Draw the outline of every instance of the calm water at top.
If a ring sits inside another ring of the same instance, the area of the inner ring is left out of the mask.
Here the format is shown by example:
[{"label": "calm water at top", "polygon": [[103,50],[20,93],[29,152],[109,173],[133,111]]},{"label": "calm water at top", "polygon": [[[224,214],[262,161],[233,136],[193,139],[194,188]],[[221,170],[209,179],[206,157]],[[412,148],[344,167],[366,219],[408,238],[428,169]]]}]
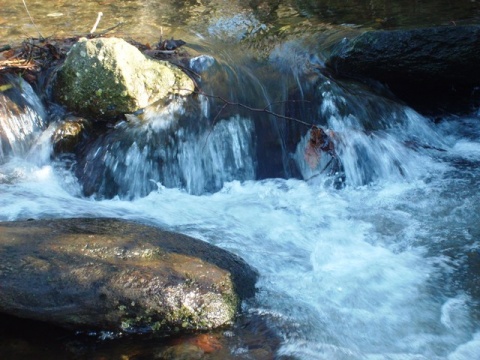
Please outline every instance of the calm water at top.
[{"label": "calm water at top", "polygon": [[311,29],[324,24],[338,25],[343,24],[376,28],[388,28],[473,23],[478,23],[480,18],[480,2],[475,0],[427,0],[423,1],[411,0],[283,0],[269,1],[253,0],[249,1],[195,0],[180,1],[170,0],[159,1],[155,0],[88,0],[80,1],[58,0],[53,1],[27,0],[27,5],[36,27],[32,24],[21,0],[3,0],[0,16],[0,42],[20,41],[28,37],[38,37],[38,31],[43,37],[87,34],[95,22],[98,12],[103,12],[103,17],[97,30],[102,31],[120,23],[124,24],[115,33],[146,42],[155,42],[162,32],[167,36],[181,36],[191,41],[197,37],[220,36],[234,32],[240,32],[244,35],[260,27],[276,32],[286,27],[305,26]]}]

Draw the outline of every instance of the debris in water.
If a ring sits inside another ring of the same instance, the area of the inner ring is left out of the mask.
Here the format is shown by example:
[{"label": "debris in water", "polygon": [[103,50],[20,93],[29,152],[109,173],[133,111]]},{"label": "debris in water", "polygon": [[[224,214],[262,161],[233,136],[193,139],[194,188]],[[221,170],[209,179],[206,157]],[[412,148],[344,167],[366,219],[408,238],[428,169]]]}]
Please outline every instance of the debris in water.
[{"label": "debris in water", "polygon": [[313,125],[310,131],[310,138],[306,147],[304,156],[306,161],[310,167],[310,168],[315,169],[318,165],[320,161],[322,153],[328,153],[331,157],[336,158],[334,144],[332,139],[334,135],[333,131],[330,130],[328,135],[322,128]]}]

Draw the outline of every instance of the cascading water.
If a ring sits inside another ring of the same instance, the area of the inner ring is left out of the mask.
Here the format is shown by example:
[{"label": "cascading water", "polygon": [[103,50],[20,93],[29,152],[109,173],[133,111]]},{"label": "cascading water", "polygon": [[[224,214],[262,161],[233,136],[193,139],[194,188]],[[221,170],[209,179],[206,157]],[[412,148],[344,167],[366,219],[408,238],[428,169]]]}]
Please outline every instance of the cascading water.
[{"label": "cascading water", "polygon": [[0,91],[0,163],[4,162],[9,156],[21,156],[25,155],[32,145],[36,137],[45,128],[46,118],[46,114],[40,100],[33,90],[31,86],[21,78],[15,78],[11,76],[5,76],[7,90]]},{"label": "cascading water", "polygon": [[[330,154],[320,154],[319,164],[313,168],[304,160],[309,128],[290,124],[286,119],[273,119],[264,112],[247,112],[230,108],[215,119],[223,104],[202,96],[190,104],[173,99],[164,114],[154,111],[138,124],[135,119],[117,124],[84,148],[78,161],[71,169],[63,166],[62,161],[43,156],[34,162],[24,151],[0,166],[0,220],[63,217],[115,217],[134,220],[189,234],[238,254],[259,271],[258,295],[245,307],[245,311],[261,316],[282,340],[277,358],[319,359],[424,360],[470,360],[480,357],[479,298],[480,228],[478,186],[480,182],[480,120],[478,116],[449,118],[436,125],[382,91],[374,92],[354,84],[334,82],[315,72],[315,80],[300,91],[308,103],[299,102],[290,111],[333,133],[335,152],[342,167],[332,171]],[[250,71],[246,75],[237,69],[235,77],[249,76],[256,101],[287,104],[292,94],[285,90],[288,83],[307,83],[297,72],[293,81],[285,74],[276,74],[284,82],[275,89],[269,88],[261,77]],[[30,149],[50,148],[49,136],[41,136],[33,129],[26,132],[38,141]],[[239,345],[231,349],[232,358],[248,358],[249,350]],[[293,162],[303,179],[286,178]],[[235,87],[223,82],[219,84],[234,94]],[[29,102],[35,100],[29,89],[23,93]],[[283,169],[282,177],[267,176]],[[264,170],[280,160],[283,165]],[[300,134],[297,142],[286,136]],[[38,115],[27,114],[34,124]],[[253,98],[239,97],[246,103]]]}]

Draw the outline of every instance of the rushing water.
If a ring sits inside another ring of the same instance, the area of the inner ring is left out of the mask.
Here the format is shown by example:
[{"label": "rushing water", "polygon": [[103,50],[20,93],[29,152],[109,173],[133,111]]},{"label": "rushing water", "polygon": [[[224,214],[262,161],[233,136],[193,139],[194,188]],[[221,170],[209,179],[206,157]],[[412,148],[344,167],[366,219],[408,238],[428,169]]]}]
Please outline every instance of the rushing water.
[{"label": "rushing water", "polygon": [[[92,164],[79,179],[75,167],[63,160],[52,160],[50,140],[55,124],[41,124],[47,115],[26,83],[22,87],[29,111],[22,117],[8,112],[8,141],[1,137],[0,170],[0,220],[78,217],[115,217],[134,220],[192,235],[240,255],[260,272],[257,298],[245,305],[245,312],[261,317],[281,341],[276,357],[305,359],[434,360],[470,360],[480,358],[480,195],[480,113],[445,117],[435,124],[382,91],[372,91],[352,83],[338,83],[313,71],[322,61],[301,49],[305,44],[293,42],[275,48],[266,65],[248,65],[235,48],[211,51],[220,66],[204,75],[206,89],[255,106],[278,101],[298,101],[282,110],[335,132],[336,151],[342,166],[340,173],[330,174],[332,159],[325,153],[313,170],[304,159],[308,133],[302,126],[254,112],[240,111],[234,107],[217,117],[220,102],[201,96],[193,106],[172,102],[170,111],[147,114],[148,123],[122,123],[99,139],[84,155],[85,163]],[[250,359],[248,349],[232,345],[231,358]],[[198,123],[192,127],[188,108],[194,106]],[[200,48],[208,52],[208,38],[199,39]],[[217,84],[208,89],[208,78]]]}]

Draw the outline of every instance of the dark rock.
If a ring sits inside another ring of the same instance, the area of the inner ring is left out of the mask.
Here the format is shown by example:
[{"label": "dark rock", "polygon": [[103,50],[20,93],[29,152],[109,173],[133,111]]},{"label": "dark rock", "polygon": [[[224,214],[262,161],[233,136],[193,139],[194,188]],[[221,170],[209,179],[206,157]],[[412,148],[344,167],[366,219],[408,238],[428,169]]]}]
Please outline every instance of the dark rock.
[{"label": "dark rock", "polygon": [[153,227],[112,219],[64,219],[56,220],[22,221],[0,223],[0,312],[20,317],[43,321],[71,329],[92,329],[113,331],[173,333],[212,329],[232,323],[238,311],[241,300],[254,296],[257,273],[238,257],[212,245],[180,234],[163,231]]},{"label": "dark rock", "polygon": [[480,26],[452,26],[407,30],[383,31],[372,31],[366,32],[352,40],[344,40],[333,52],[326,64],[340,74],[370,77],[381,81],[444,82],[455,84],[480,85]]},{"label": "dark rock", "polygon": [[65,120],[58,124],[52,136],[51,140],[53,145],[54,155],[59,155],[65,153],[74,153],[76,148],[80,143],[82,139],[86,129],[90,126],[90,122],[86,119],[78,117],[72,116],[68,116]]},{"label": "dark rock", "polygon": [[232,327],[227,330],[222,328],[200,333],[180,334],[176,336],[166,337],[156,333],[137,335],[126,334],[122,336],[106,333],[82,333],[70,331],[39,322],[17,318],[0,314],[0,351],[3,359],[31,359],[40,360],[63,359],[86,359],[90,360],[111,359],[147,360],[154,359],[173,359],[177,360],[184,358],[191,360],[200,355],[202,359],[214,359],[231,360],[246,359],[265,360],[278,359],[286,360],[290,357],[276,355],[281,344],[282,340],[281,336],[268,326],[268,320],[264,316],[254,312],[241,314]]},{"label": "dark rock", "polygon": [[169,40],[161,40],[158,46],[158,49],[161,50],[165,50],[170,51],[175,50],[182,46],[186,44],[186,42],[182,40],[174,40],[173,38]]},{"label": "dark rock", "polygon": [[326,64],[336,75],[358,78],[370,78],[386,84],[398,95],[407,100],[413,100],[419,96],[423,98],[430,96],[435,97],[440,93],[461,97],[471,92],[473,88],[480,85],[480,26],[472,25],[470,26],[450,26],[426,28],[407,30],[383,31],[368,31],[350,40],[345,39],[334,47]]}]

